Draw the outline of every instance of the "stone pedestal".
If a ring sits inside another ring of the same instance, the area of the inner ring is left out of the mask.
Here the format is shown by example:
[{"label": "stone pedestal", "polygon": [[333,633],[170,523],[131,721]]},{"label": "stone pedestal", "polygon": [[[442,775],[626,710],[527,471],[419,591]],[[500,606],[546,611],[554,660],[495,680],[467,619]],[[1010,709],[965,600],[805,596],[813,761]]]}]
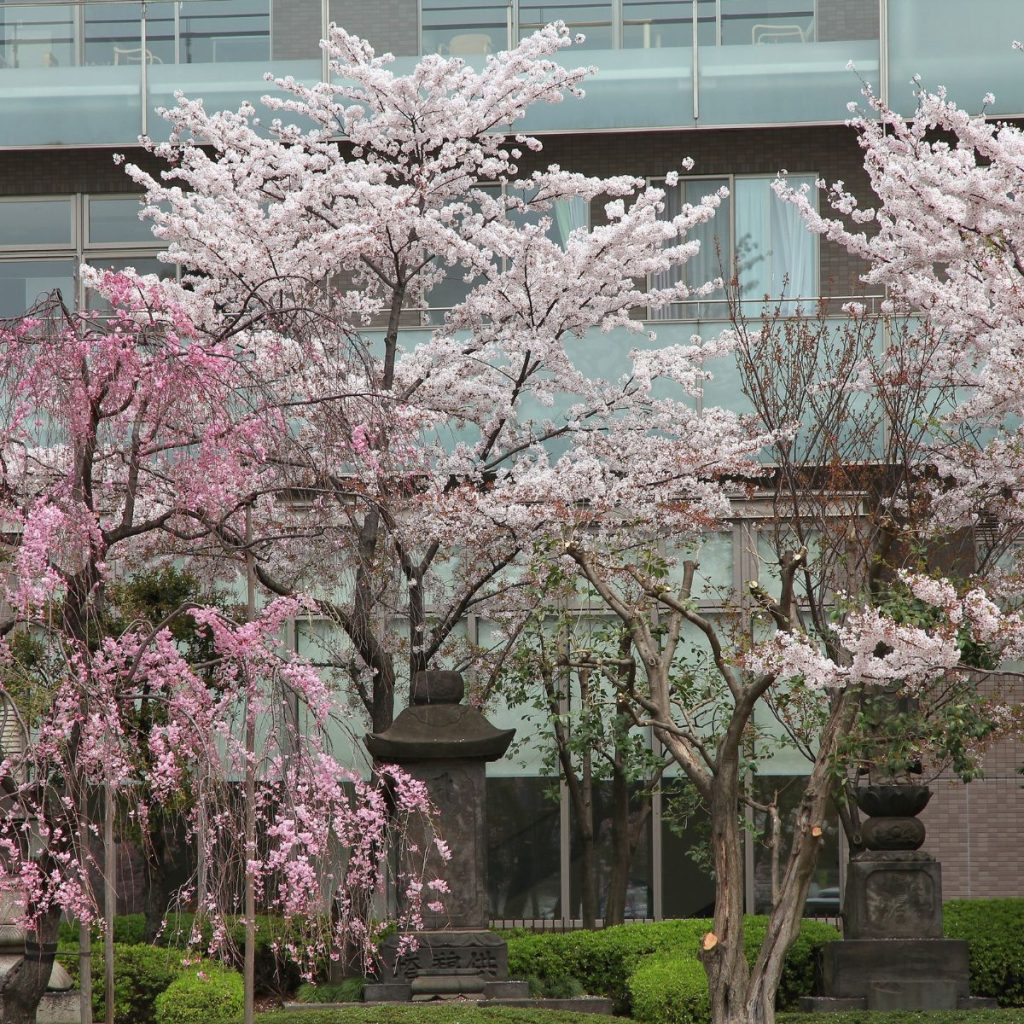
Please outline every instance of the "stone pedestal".
[{"label": "stone pedestal", "polygon": [[932,856],[916,851],[876,851],[868,850],[856,855],[849,860],[843,911],[845,937],[849,939],[894,938],[942,938],[941,866]]},{"label": "stone pedestal", "polygon": [[925,837],[924,827],[915,817],[927,804],[930,793],[924,786],[874,786],[858,791],[860,809],[871,816],[861,830],[867,849],[854,855],[849,861],[843,910],[844,940],[823,945],[819,959],[818,996],[801,1000],[801,1009],[814,1011],[869,1010],[953,1010],[977,1005],[970,997],[967,942],[943,938],[941,867],[933,857],[918,850]]},{"label": "stone pedestal", "polygon": [[509,982],[506,941],[487,929],[485,764],[505,754],[515,730],[496,730],[476,708],[460,703],[465,692],[461,676],[453,672],[426,672],[415,677],[411,691],[412,705],[400,714],[388,731],[366,736],[366,747],[377,760],[397,764],[413,777],[425,783],[439,815],[439,828],[452,857],[445,864],[437,854],[431,835],[413,836],[421,858],[426,856],[426,876],[447,879],[451,891],[443,897],[444,911],[436,914],[423,909],[426,931],[414,933],[417,948],[398,955],[403,936],[391,936],[382,946],[383,973],[381,984],[366,986],[364,997],[367,1001],[396,1001],[412,999],[516,997],[529,995],[525,983]]}]

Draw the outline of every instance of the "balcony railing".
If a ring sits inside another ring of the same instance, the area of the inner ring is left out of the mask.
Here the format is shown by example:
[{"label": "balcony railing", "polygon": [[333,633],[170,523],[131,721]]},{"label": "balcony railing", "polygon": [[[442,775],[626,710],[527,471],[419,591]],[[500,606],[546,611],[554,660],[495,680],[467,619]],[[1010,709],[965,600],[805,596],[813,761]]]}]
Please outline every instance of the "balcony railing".
[{"label": "balcony railing", "polygon": [[1024,114],[1024,80],[1010,42],[1024,33],[1016,5],[999,0],[976,0],[966,24],[958,0],[489,0],[395,0],[399,15],[388,21],[369,15],[363,0],[117,0],[65,2],[0,2],[0,147],[131,145],[140,133],[159,136],[166,130],[153,111],[173,104],[175,90],[203,98],[210,108],[233,108],[266,92],[265,70],[313,83],[327,72],[319,44],[332,20],[368,36],[377,49],[398,53],[396,71],[406,70],[421,52],[436,52],[479,63],[550,20],[561,19],[586,38],[562,57],[568,63],[592,62],[600,69],[584,100],[532,111],[526,129],[553,132],[842,122],[863,80],[903,110],[912,105],[911,74],[920,73],[927,86],[945,84],[960,103],[977,108],[985,91],[997,95],[991,113],[1004,116]]}]

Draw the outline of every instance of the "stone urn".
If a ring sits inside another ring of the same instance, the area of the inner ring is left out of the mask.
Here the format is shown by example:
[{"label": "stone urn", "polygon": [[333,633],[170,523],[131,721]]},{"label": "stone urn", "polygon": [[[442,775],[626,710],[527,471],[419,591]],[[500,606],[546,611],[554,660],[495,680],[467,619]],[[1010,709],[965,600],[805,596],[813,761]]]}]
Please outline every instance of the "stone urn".
[{"label": "stone urn", "polygon": [[858,808],[868,817],[861,826],[862,840],[866,849],[875,851],[916,850],[922,846],[926,833],[925,826],[916,816],[927,806],[932,792],[927,786],[916,784],[887,784],[858,787],[855,791],[855,798]]}]

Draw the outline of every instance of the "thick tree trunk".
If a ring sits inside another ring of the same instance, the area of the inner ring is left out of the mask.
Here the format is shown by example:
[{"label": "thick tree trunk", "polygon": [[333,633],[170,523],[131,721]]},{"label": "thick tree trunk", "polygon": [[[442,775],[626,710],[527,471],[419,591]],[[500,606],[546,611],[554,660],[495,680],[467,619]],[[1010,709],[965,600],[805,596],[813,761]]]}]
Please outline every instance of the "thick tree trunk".
[{"label": "thick tree trunk", "polygon": [[712,1024],[762,1024],[761,1020],[751,1020],[748,1014],[750,971],[744,953],[743,917],[744,907],[744,865],[739,814],[739,775],[736,757],[723,752],[713,784],[711,806],[711,847],[716,876],[716,906],[712,933],[705,936],[700,955],[708,975]]},{"label": "thick tree trunk", "polygon": [[606,927],[624,923],[626,899],[633,848],[631,841],[630,812],[630,798],[628,782],[619,764],[613,770],[612,784],[612,824],[611,828],[612,858],[606,893],[604,923]]},{"label": "thick tree trunk", "polygon": [[26,939],[24,956],[6,976],[0,989],[0,1020],[5,1024],[35,1024],[37,1008],[46,990],[55,959],[60,920],[60,910],[54,910],[38,920],[38,930]]}]

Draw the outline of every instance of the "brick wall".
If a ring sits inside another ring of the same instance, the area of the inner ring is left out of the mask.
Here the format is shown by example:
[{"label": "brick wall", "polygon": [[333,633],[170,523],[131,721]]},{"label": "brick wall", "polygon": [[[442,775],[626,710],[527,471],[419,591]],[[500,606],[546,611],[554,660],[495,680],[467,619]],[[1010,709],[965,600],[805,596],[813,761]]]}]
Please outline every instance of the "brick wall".
[{"label": "brick wall", "polygon": [[415,55],[419,53],[418,23],[418,0],[330,0],[330,16],[332,21],[370,42],[378,52],[389,52],[399,55]]},{"label": "brick wall", "polygon": [[817,41],[825,41],[863,39],[879,39],[879,0],[818,0],[815,20]]}]

